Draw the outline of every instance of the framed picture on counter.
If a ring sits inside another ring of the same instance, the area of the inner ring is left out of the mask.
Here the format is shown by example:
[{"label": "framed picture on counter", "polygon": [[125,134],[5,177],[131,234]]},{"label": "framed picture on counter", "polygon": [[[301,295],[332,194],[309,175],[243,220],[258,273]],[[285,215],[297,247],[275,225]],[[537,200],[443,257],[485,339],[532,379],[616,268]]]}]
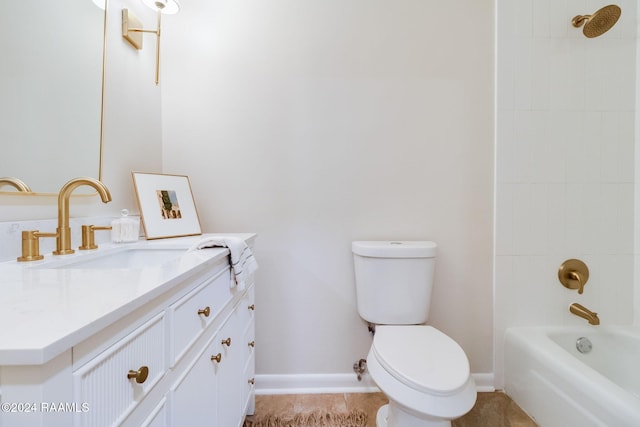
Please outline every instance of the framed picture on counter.
[{"label": "framed picture on counter", "polygon": [[201,228],[188,176],[132,172],[135,191],[144,230],[147,239],[155,239],[196,235],[202,234]]}]

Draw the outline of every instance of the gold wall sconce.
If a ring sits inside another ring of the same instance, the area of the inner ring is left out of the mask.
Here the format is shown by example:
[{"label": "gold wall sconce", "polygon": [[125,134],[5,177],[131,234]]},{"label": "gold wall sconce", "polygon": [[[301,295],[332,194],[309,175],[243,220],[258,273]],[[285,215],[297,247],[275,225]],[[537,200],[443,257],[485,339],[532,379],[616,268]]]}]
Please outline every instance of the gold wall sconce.
[{"label": "gold wall sconce", "polygon": [[157,86],[159,83],[160,43],[161,27],[161,16],[165,14],[169,15],[178,13],[180,9],[179,4],[174,0],[142,0],[144,4],[153,10],[157,10],[157,27],[155,30],[149,29],[143,29],[140,21],[132,14],[126,8],[122,10],[122,35],[135,49],[142,50],[143,44],[142,33],[151,33],[156,35],[156,57],[155,80]]}]

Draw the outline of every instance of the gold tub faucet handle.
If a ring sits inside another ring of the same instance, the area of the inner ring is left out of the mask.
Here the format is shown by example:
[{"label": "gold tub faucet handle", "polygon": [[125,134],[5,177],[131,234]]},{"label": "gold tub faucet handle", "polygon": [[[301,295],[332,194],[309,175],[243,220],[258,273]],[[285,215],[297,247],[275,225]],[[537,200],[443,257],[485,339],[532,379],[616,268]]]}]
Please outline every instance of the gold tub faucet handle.
[{"label": "gold tub faucet handle", "polygon": [[581,294],[583,293],[584,287],[585,282],[582,279],[582,277],[579,272],[575,271],[570,271],[568,274],[569,279],[572,280],[576,281],[578,285],[578,293]]},{"label": "gold tub faucet handle", "polygon": [[587,266],[583,261],[576,259],[570,259],[563,262],[559,268],[558,273],[558,278],[563,286],[569,289],[577,289],[579,294],[582,294],[585,286],[589,278],[589,270]]}]

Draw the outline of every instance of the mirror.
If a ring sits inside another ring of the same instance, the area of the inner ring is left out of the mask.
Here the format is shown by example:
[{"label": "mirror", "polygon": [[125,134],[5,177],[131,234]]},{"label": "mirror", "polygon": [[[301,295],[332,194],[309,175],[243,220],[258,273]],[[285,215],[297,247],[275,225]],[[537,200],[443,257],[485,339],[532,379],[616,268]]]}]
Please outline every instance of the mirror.
[{"label": "mirror", "polygon": [[[80,176],[100,178],[100,167],[104,45],[105,35],[105,0],[60,0],[52,1],[30,0],[4,2],[0,19],[0,51],[4,53],[0,65],[0,176],[18,177],[38,193],[56,193],[69,179]],[[8,187],[0,191],[11,191]]]}]

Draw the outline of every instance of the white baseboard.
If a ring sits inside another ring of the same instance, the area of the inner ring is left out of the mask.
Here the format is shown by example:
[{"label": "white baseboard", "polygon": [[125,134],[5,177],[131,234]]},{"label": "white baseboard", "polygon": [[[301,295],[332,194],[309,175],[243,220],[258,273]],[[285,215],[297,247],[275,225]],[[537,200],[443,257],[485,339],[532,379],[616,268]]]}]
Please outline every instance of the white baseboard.
[{"label": "white baseboard", "polygon": [[473,373],[472,376],[476,384],[476,388],[478,392],[495,392],[494,381],[494,373]]},{"label": "white baseboard", "polygon": [[[354,373],[347,374],[297,374],[289,375],[255,375],[255,390],[257,395],[297,394],[355,393],[376,392],[380,391],[368,374],[362,375],[362,381],[358,381]],[[491,392],[496,390],[493,385],[494,373],[484,373],[482,374],[472,374],[475,381],[478,392]]]},{"label": "white baseboard", "polygon": [[332,393],[356,393],[377,392],[379,390],[368,374],[362,376],[362,381],[358,381],[355,373],[349,374],[315,374],[281,375],[255,375],[255,389],[257,395],[290,394],[309,394]]}]

